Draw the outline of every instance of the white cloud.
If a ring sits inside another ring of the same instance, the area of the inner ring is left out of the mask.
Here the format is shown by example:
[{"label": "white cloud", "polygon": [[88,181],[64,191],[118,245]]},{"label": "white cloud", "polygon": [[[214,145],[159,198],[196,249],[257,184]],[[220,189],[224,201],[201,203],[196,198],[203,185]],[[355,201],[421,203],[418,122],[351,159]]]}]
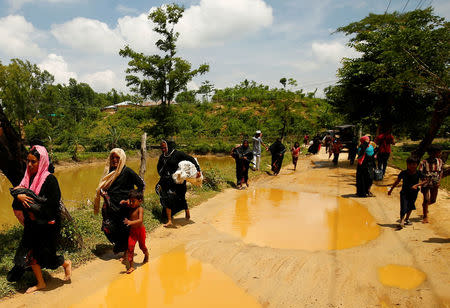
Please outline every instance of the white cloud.
[{"label": "white cloud", "polygon": [[313,42],[311,46],[312,52],[314,58],[321,63],[328,64],[336,64],[340,63],[341,59],[344,57],[355,57],[359,54],[355,50],[347,46],[343,43],[338,41],[332,41],[330,42]]},{"label": "white cloud", "polygon": [[0,52],[12,57],[39,57],[44,55],[43,51],[34,40],[43,36],[44,35],[22,16],[16,15],[10,15],[0,19]]},{"label": "white cloud", "polygon": [[123,47],[124,42],[119,33],[115,30],[111,30],[106,23],[101,22],[97,20],[80,17],[76,18],[63,24],[56,25],[52,25],[51,33],[54,35],[59,42],[69,46],[86,52],[95,53],[102,53],[111,54],[118,53],[119,49]]},{"label": "white cloud", "polygon": [[49,54],[46,59],[45,59],[38,65],[40,69],[45,70],[52,74],[55,78],[55,83],[67,84],[70,78],[77,79],[77,73],[69,71],[67,63],[62,56],[59,56],[55,54]]},{"label": "white cloud", "polygon": [[[189,48],[222,44],[228,40],[242,37],[271,25],[273,21],[272,8],[261,0],[229,0],[225,1],[207,0],[201,0],[200,4],[189,7],[184,13],[183,17],[175,28],[181,33],[179,42],[179,46]],[[111,28],[106,24],[98,20],[83,18],[79,17],[65,23],[52,26],[52,32],[59,42],[74,48],[87,52],[116,53],[127,44],[138,52],[156,52],[155,42],[160,36],[153,31],[154,25],[148,18],[148,13],[143,13],[137,16],[125,16],[118,19],[116,28]],[[130,9],[120,5],[117,9],[126,10]]]},{"label": "white cloud", "polygon": [[195,47],[216,45],[221,44],[230,39],[239,38],[269,26],[273,23],[273,13],[271,7],[261,0],[228,0],[224,1],[208,0],[201,0],[199,5],[195,5],[188,8],[177,26],[177,31],[181,32],[180,39],[180,45],[186,47]]},{"label": "white cloud", "polygon": [[152,52],[156,51],[155,41],[160,37],[153,31],[154,24],[147,18],[148,13],[143,13],[138,16],[134,17],[128,16],[123,17],[118,20],[117,30],[121,35],[126,43],[130,45],[131,48],[135,49],[140,52]]},{"label": "white cloud", "polygon": [[85,82],[91,86],[95,91],[102,92],[107,92],[114,88],[121,91],[126,90],[126,87],[123,79],[119,79],[115,73],[111,70],[104,70],[106,71],[101,71],[90,74],[87,74],[81,77],[81,81]]}]

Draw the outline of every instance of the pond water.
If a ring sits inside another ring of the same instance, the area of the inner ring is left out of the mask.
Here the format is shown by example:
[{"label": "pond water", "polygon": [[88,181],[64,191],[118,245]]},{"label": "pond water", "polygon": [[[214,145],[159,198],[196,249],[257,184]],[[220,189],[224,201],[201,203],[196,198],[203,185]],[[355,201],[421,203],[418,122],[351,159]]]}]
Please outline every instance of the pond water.
[{"label": "pond water", "polygon": [[374,219],[366,208],[355,201],[340,197],[336,197],[314,193],[299,192],[265,188],[237,192],[234,199],[214,218],[214,225],[220,230],[241,237],[244,242],[268,247],[288,249],[301,249],[310,251],[343,249],[361,245],[378,237],[380,230]]},{"label": "pond water", "polygon": [[414,289],[421,285],[426,278],[426,274],[419,270],[409,266],[405,266],[399,265],[392,264],[385,266],[378,269],[378,277],[381,283],[387,286],[395,287],[403,289]]},{"label": "pond water", "polygon": [[[67,208],[72,209],[86,203],[88,200],[93,201],[96,189],[105,167],[105,162],[88,164],[65,168],[60,168],[56,167],[55,175],[57,178],[61,189],[63,200]],[[0,229],[4,229],[12,225],[18,223],[11,209],[12,198],[9,192],[9,188],[12,187],[9,181],[2,175],[0,175]],[[201,169],[206,170],[212,168],[222,168],[230,166],[234,166],[234,160],[230,157],[200,157],[198,158]],[[145,179],[146,185],[146,193],[153,193],[154,187],[159,179],[156,168],[158,158],[147,158]],[[127,161],[127,165],[138,173],[140,160],[135,158]]]},{"label": "pond water", "polygon": [[190,257],[186,252],[183,245],[173,250],[152,261],[139,267],[130,275],[125,274],[108,285],[74,305],[72,307],[181,307],[186,308],[193,307],[200,308],[221,307],[225,308],[234,307],[261,307],[257,300],[238,287],[228,276],[216,269],[211,265]]}]

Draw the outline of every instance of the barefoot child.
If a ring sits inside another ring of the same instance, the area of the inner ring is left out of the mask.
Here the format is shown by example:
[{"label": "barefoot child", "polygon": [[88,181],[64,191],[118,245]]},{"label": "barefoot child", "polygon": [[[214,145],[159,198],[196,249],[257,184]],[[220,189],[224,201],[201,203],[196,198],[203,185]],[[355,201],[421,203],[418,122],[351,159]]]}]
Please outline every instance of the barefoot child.
[{"label": "barefoot child", "polygon": [[388,193],[390,196],[394,188],[398,185],[401,180],[403,180],[402,189],[400,193],[400,222],[399,229],[403,229],[405,225],[411,225],[409,218],[411,214],[412,210],[415,210],[415,202],[419,191],[418,186],[422,185],[427,182],[424,180],[420,182],[420,180],[424,178],[421,172],[417,170],[418,162],[415,158],[409,157],[406,162],[407,162],[407,169],[400,172],[397,179],[393,184],[391,188]]},{"label": "barefoot child", "polygon": [[437,197],[441,179],[443,174],[443,162],[441,158],[441,148],[436,145],[431,145],[428,150],[429,157],[420,163],[419,169],[424,175],[427,181],[422,187],[423,201],[422,208],[423,206],[423,223],[428,223],[428,207],[436,202]]},{"label": "barefoot child", "polygon": [[129,274],[135,270],[133,259],[134,255],[134,250],[136,242],[139,242],[139,246],[145,256],[143,262],[144,263],[148,262],[149,254],[145,244],[146,232],[145,226],[143,224],[143,209],[141,205],[143,201],[143,192],[135,190],[131,190],[129,194],[129,199],[121,201],[121,205],[122,204],[126,205],[132,209],[129,216],[129,219],[125,218],[123,223],[130,227],[128,242],[128,248],[127,255],[130,267],[128,268],[127,273]]}]

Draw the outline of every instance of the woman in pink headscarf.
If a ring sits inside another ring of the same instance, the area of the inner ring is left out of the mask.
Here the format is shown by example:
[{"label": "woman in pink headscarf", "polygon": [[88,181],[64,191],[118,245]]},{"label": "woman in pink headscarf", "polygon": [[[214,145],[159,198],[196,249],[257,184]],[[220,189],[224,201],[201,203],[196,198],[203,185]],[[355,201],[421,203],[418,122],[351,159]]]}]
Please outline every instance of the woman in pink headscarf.
[{"label": "woman in pink headscarf", "polygon": [[56,254],[57,239],[60,234],[61,223],[60,208],[61,193],[59,187],[56,177],[48,171],[49,165],[49,159],[47,151],[45,147],[36,145],[32,148],[27,156],[27,168],[24,176],[20,184],[12,190],[12,194],[15,198],[13,204],[14,212],[19,221],[24,227],[24,232],[20,246],[21,248],[26,250],[25,260],[17,260],[17,253],[14,262],[17,263],[23,261],[26,265],[30,265],[38,283],[34,286],[28,288],[27,293],[31,293],[38,290],[46,288],[46,284],[43,278],[41,268],[55,269],[62,265],[65,271],[65,280],[70,280],[71,274],[71,262]]}]

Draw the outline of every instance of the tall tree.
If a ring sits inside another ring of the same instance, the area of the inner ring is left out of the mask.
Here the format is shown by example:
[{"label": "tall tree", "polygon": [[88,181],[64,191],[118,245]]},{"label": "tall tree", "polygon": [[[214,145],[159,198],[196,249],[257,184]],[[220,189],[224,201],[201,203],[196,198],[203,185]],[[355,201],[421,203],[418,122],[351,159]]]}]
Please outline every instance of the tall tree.
[{"label": "tall tree", "polygon": [[28,123],[38,114],[42,91],[44,87],[53,83],[54,77],[46,71],[41,71],[36,65],[29,62],[18,59],[12,59],[10,65],[2,65],[0,62],[0,97],[4,110],[5,115],[18,127],[20,135],[24,125]]},{"label": "tall tree", "polygon": [[381,122],[395,123],[399,125],[410,125],[413,119],[429,119],[428,129],[414,154],[421,157],[432,142],[449,113],[449,92],[450,25],[445,19],[433,14],[432,8],[403,13],[372,14],[361,20],[337,29],[339,31],[352,36],[348,44],[362,54],[359,58],[343,60],[343,66],[338,70],[339,81],[337,87],[327,88],[327,96],[334,105],[349,113],[351,118],[364,117],[374,118]]},{"label": "tall tree", "polygon": [[126,78],[127,82],[127,86],[131,86],[132,91],[138,93],[145,98],[150,98],[156,101],[160,100],[163,105],[170,105],[174,98],[176,93],[186,89],[186,85],[195,76],[199,74],[203,74],[209,71],[209,65],[205,64],[199,66],[197,69],[191,70],[191,65],[188,61],[176,56],[176,44],[179,34],[174,28],[183,15],[184,8],[174,4],[164,5],[151,12],[148,17],[156,26],[152,29],[163,37],[155,43],[161,53],[148,56],[134,51],[128,46],[120,50],[119,54],[124,57],[131,58],[128,64],[127,74]]},{"label": "tall tree", "polygon": [[197,92],[203,96],[203,101],[208,103],[209,99],[214,91],[214,85],[209,82],[211,81],[205,80],[207,81],[203,81]]}]

